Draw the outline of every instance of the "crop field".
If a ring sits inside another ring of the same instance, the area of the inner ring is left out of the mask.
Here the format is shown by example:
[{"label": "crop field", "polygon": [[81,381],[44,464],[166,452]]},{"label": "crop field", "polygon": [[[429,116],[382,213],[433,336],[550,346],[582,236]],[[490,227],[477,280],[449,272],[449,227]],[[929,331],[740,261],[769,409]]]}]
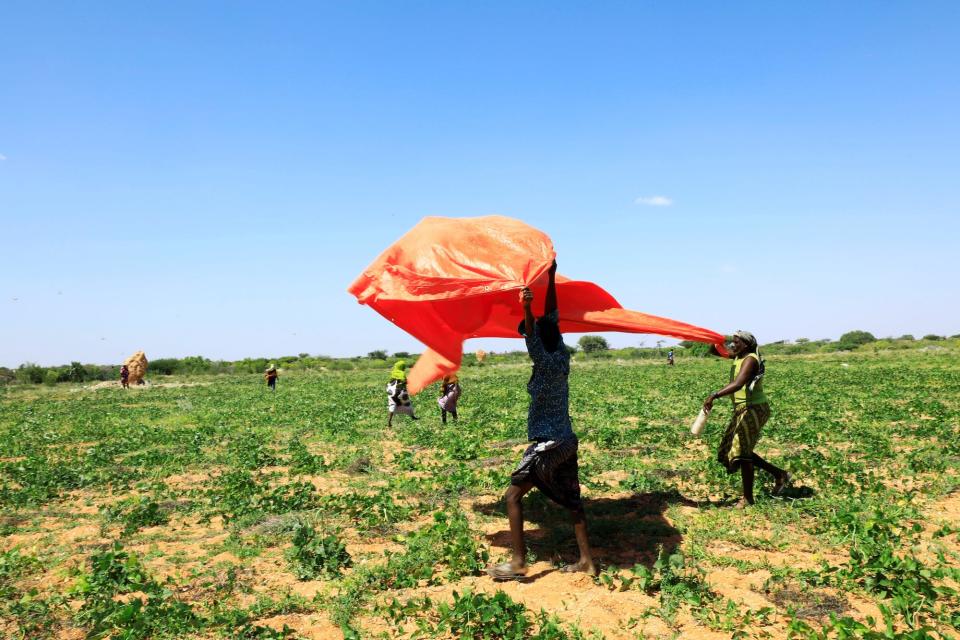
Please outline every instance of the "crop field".
[{"label": "crop field", "polygon": [[765,385],[774,411],[756,451],[793,473],[794,483],[782,499],[770,496],[771,479],[758,470],[755,506],[738,511],[740,475],[727,475],[715,460],[717,442],[730,412],[729,402],[719,402],[702,439],[690,438],[689,426],[704,397],[727,381],[729,361],[681,359],[674,368],[658,362],[575,359],[570,376],[572,418],[581,443],[580,471],[591,539],[602,573],[596,578],[557,570],[577,557],[569,516],[534,491],[524,500],[530,574],[522,582],[494,583],[482,568],[508,555],[508,525],[501,497],[525,444],[528,364],[465,367],[459,422],[441,426],[434,387],[414,399],[421,421],[399,416],[386,428],[385,371],[282,373],[276,394],[268,393],[259,374],[156,379],[151,387],[127,390],[72,385],[7,387],[0,397],[0,632],[5,638],[507,638],[956,638],[960,615],[960,353],[944,351],[769,357]]}]

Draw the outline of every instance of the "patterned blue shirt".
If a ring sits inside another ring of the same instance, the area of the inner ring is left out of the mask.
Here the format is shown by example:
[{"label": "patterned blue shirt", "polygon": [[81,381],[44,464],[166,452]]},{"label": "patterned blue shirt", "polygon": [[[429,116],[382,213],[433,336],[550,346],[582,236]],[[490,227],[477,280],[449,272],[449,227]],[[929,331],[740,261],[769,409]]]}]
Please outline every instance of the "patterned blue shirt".
[{"label": "patterned blue shirt", "polygon": [[[569,395],[568,382],[570,355],[561,337],[556,350],[552,353],[545,350],[535,322],[532,334],[525,337],[528,352],[533,362],[533,370],[527,386],[530,399],[528,414],[528,440],[533,441],[561,441],[574,437],[569,414]],[[545,317],[555,322],[558,322],[558,315],[555,311]]]}]

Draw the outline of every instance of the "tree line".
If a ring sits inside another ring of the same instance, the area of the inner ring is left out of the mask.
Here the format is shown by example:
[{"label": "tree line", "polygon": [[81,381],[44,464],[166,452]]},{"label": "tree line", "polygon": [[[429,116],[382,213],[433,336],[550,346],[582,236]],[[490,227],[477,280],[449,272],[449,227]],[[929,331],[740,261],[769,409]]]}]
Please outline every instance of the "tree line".
[{"label": "tree line", "polygon": [[[287,370],[318,370],[343,371],[389,367],[396,359],[404,359],[411,366],[419,355],[403,351],[391,353],[384,349],[376,349],[363,356],[340,358],[304,353],[289,356],[249,358],[235,361],[213,360],[198,355],[181,358],[160,358],[149,361],[148,376],[201,375],[262,373],[270,363]],[[792,341],[783,340],[761,345],[761,351],[768,355],[787,355],[875,349],[902,349],[960,339],[960,334],[946,336],[927,334],[918,340],[912,335],[879,339],[868,331],[854,330],[843,334],[838,340],[798,338]],[[18,383],[29,384],[81,383],[118,379],[120,365],[85,364],[74,361],[67,365],[45,367],[27,362],[14,369],[0,367],[0,384]],[[677,358],[706,356],[710,351],[710,345],[685,340],[674,346],[667,346],[664,340],[657,340],[652,347],[641,341],[638,347],[611,349],[607,340],[603,336],[583,335],[575,345],[567,345],[571,353],[587,358],[655,359],[666,356],[668,350],[673,349]],[[501,353],[489,353],[481,363],[473,353],[463,353],[463,367],[469,367],[523,361],[526,357],[526,351],[517,350]]]}]

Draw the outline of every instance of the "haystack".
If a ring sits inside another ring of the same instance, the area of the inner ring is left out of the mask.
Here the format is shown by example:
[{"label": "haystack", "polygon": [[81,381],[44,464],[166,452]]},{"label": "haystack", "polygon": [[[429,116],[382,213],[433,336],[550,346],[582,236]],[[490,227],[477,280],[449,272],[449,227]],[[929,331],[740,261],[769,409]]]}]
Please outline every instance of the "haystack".
[{"label": "haystack", "polygon": [[124,363],[128,368],[129,372],[129,384],[134,385],[141,384],[144,377],[147,371],[148,362],[143,351],[138,351],[125,360]]}]

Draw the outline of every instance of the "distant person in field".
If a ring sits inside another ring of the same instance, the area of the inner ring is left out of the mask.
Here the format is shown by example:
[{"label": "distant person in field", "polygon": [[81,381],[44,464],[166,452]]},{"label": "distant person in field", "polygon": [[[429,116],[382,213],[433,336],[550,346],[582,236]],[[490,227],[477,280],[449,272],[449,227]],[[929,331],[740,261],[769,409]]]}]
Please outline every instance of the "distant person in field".
[{"label": "distant person in field", "polygon": [[733,396],[733,415],[721,439],[717,459],[731,474],[740,469],[743,487],[743,497],[737,505],[741,508],[753,504],[754,466],[772,474],[775,480],[773,495],[779,495],[790,482],[790,474],[764,460],[754,450],[764,425],[768,420],[771,414],[767,398],[764,393],[762,379],[765,367],[759,355],[757,340],[750,332],[738,331],[733,338],[732,356],[734,361],[731,367],[729,384],[709,396],[702,406],[709,412],[715,399],[726,396]]},{"label": "distant person in field", "polygon": [[275,393],[278,376],[278,370],[274,364],[270,364],[266,371],[264,375],[268,388]]},{"label": "distant person in field", "polygon": [[122,388],[129,388],[129,367],[125,364],[121,366],[120,373],[120,379]]},{"label": "distant person in field", "polygon": [[452,373],[444,376],[441,385],[441,395],[438,402],[441,411],[442,423],[447,425],[447,413],[449,412],[455,422],[458,420],[457,405],[459,399],[462,391],[457,374]]},{"label": "distant person in field", "polygon": [[511,485],[505,494],[512,544],[512,560],[488,568],[488,574],[496,580],[518,579],[526,574],[522,497],[535,486],[554,502],[570,511],[580,555],[579,561],[562,569],[568,572],[581,571],[595,576],[596,572],[590,549],[578,475],[578,440],[572,429],[568,404],[568,381],[570,357],[559,330],[555,283],[556,261],[550,266],[544,316],[535,321],[531,307],[535,295],[528,287],[522,290],[520,298],[525,317],[518,330],[525,338],[528,353],[533,363],[533,369],[527,388],[530,395],[527,431],[529,445],[511,478]]},{"label": "distant person in field", "polygon": [[395,413],[400,413],[408,415],[414,420],[417,420],[407,388],[406,377],[406,363],[402,360],[398,360],[394,365],[390,375],[391,376],[386,388],[388,399],[388,408],[389,414],[388,423],[388,427],[392,427],[392,421]]},{"label": "distant person in field", "polygon": [[669,365],[674,365],[674,352],[671,348],[668,352],[667,358],[668,364]]}]

